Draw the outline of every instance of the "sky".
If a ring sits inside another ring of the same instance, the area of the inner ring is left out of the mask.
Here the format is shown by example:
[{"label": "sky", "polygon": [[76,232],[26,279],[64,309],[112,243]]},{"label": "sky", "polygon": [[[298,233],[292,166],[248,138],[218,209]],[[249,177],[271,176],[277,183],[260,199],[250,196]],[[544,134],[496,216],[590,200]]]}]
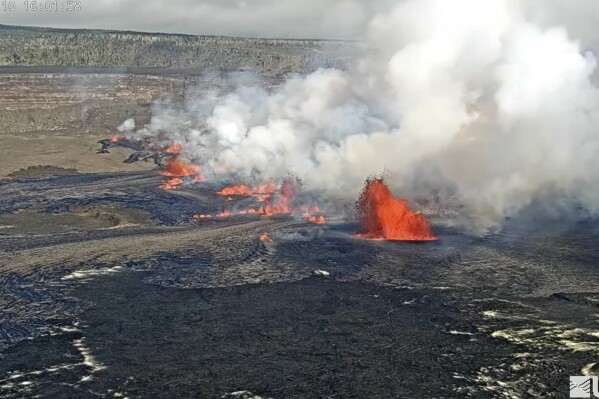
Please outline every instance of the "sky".
[{"label": "sky", "polygon": [[[384,0],[230,0],[81,0],[81,11],[25,11],[24,0],[16,0],[16,11],[10,12],[0,11],[1,23],[13,25],[44,26],[67,28],[92,28],[192,34],[224,35],[258,37],[361,39],[372,16],[391,1]],[[58,0],[59,3],[68,0]]]},{"label": "sky", "polygon": [[[25,11],[25,0],[14,0],[16,11],[5,11],[0,6],[0,23],[12,25],[43,26],[62,28],[90,28],[191,34],[196,35],[220,35],[253,37],[314,39],[364,39],[370,23],[376,15],[385,15],[392,7],[406,0],[78,0],[81,4],[81,11]],[[599,22],[599,0],[575,0],[575,8],[572,0],[511,0],[526,5],[529,19],[541,26],[561,25],[567,27],[570,36],[581,41],[585,48],[599,49],[599,38],[595,28]],[[57,0],[58,4],[73,0]]]}]

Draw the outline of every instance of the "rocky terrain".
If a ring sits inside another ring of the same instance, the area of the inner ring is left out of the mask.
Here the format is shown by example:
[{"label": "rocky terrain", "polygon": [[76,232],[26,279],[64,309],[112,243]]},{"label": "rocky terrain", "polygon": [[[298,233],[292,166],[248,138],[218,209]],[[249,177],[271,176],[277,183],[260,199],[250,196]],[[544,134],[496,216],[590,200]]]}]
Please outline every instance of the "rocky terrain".
[{"label": "rocky terrain", "polygon": [[[442,398],[567,397],[568,376],[596,372],[599,341],[596,325],[598,293],[596,244],[599,232],[593,223],[544,225],[543,230],[515,220],[500,232],[480,237],[436,223],[432,227],[441,240],[417,244],[360,240],[351,235],[357,226],[334,218],[325,226],[290,217],[235,216],[205,221],[192,220],[192,214],[219,212],[228,200],[215,194],[218,182],[195,183],[169,192],[157,187],[163,179],[154,171],[74,174],[41,178],[35,169],[32,177],[23,173],[0,183],[0,308],[0,398],[170,397],[174,398],[437,397]],[[267,232],[272,241],[260,239]]]},{"label": "rocky terrain", "polygon": [[[140,125],[150,120],[152,103],[181,103],[189,90],[227,89],[237,83],[237,71],[204,71],[205,66],[236,69],[254,68],[253,76],[269,86],[280,84],[283,72],[303,72],[314,67],[304,50],[330,43],[214,38],[105,32],[71,32],[3,27],[0,39],[5,67],[0,69],[0,398],[278,398],[567,398],[568,375],[597,375],[599,353],[597,251],[599,232],[596,221],[539,223],[513,218],[499,231],[480,236],[453,226],[451,212],[438,214],[431,227],[440,240],[423,243],[372,241],[355,238],[356,221],[328,214],[326,225],[311,224],[301,217],[245,215],[199,220],[194,214],[215,214],[246,199],[227,199],[214,193],[223,187],[219,181],[189,182],[170,192],[159,187],[164,181],[153,162],[122,163],[132,151],[118,146],[98,155],[99,141],[130,116]],[[113,61],[99,48],[111,45],[115,48]],[[217,55],[193,58],[194,49]],[[119,64],[128,68],[99,68]],[[77,65],[76,70],[55,65]]]},{"label": "rocky terrain", "polygon": [[[126,119],[134,117],[139,126],[147,123],[151,116],[151,105],[157,102],[180,103],[189,90],[226,90],[239,82],[238,76],[250,76],[267,87],[279,84],[287,74],[311,72],[320,67],[346,68],[358,51],[356,43],[307,40],[279,40],[87,30],[68,30],[0,25],[0,147],[5,149],[0,167],[0,177],[28,167],[40,165],[62,167],[84,171],[120,171],[123,165],[90,156],[97,141],[109,134]],[[134,165],[131,170],[142,170],[146,165]]]},{"label": "rocky terrain", "polygon": [[[129,118],[134,118],[139,126],[150,121],[152,105],[158,103],[180,103],[189,90],[226,90],[233,87],[238,80],[236,76],[247,76],[247,72],[212,72],[189,70],[137,69],[128,73],[112,69],[72,69],[38,67],[0,69],[0,146],[4,149],[0,166],[0,177],[30,166],[49,165],[85,171],[113,171],[123,167],[121,163],[117,163],[93,156],[97,141],[115,132],[116,127]],[[280,83],[281,77],[270,77],[252,74],[252,79],[260,80],[266,87]],[[138,170],[146,165],[133,165],[129,170]]]},{"label": "rocky terrain", "polygon": [[203,36],[88,30],[69,30],[45,28],[35,28],[0,25],[0,65],[15,66],[129,67],[147,67],[192,68],[222,70],[249,70],[265,74],[274,75],[294,72],[307,73],[321,67],[345,68],[359,49],[358,45],[350,42],[311,40],[289,40]]}]

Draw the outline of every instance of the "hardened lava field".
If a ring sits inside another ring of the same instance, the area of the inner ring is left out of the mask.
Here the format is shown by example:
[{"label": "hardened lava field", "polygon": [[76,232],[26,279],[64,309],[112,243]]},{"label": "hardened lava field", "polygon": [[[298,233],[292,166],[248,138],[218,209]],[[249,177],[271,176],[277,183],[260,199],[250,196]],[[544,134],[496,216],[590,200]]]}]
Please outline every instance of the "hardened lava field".
[{"label": "hardened lava field", "polygon": [[[32,113],[33,122],[20,121],[0,136],[12,149],[2,161],[0,188],[0,392],[1,398],[167,397],[171,398],[442,397],[565,397],[567,385],[562,376],[595,372],[599,350],[597,256],[599,232],[594,221],[532,223],[513,217],[498,232],[476,235],[451,223],[452,213],[434,214],[412,210],[377,184],[366,198],[363,217],[328,214],[291,178],[258,186],[212,180],[183,164],[175,164],[177,148],[169,145],[157,151],[144,145],[113,146],[100,155],[101,142],[114,134],[108,129],[126,116],[147,117],[144,96],[200,77],[120,76],[122,94],[91,99],[83,126],[80,118],[56,131],[45,130],[48,119]],[[35,96],[20,97],[14,90],[8,100],[24,109],[35,109]],[[81,103],[64,101],[57,110],[79,116]],[[404,219],[412,227],[407,238],[401,224],[385,222],[388,213]],[[11,75],[0,78],[8,86],[40,77]],[[103,75],[80,77],[92,89],[107,78]],[[54,74],[49,82],[60,86],[67,75]],[[54,89],[38,90],[42,98]]]},{"label": "hardened lava field", "polygon": [[308,397],[333,395],[365,397],[433,396],[437,397],[492,396],[498,390],[548,397],[563,388],[555,376],[566,371],[573,375],[594,364],[599,346],[595,324],[598,286],[594,285],[596,230],[585,224],[568,229],[549,226],[540,233],[509,223],[502,232],[479,237],[431,223],[438,240],[420,243],[370,241],[353,237],[357,224],[332,220],[323,225],[300,218],[244,214],[198,221],[192,215],[217,213],[234,202],[216,193],[221,189],[206,181],[166,190],[159,188],[165,177],[154,171],[142,171],[13,178],[2,182],[0,303],[5,310],[0,323],[0,393],[8,399],[26,396],[83,398],[97,395],[147,397],[166,392],[169,397],[234,397],[239,390],[264,397]]}]

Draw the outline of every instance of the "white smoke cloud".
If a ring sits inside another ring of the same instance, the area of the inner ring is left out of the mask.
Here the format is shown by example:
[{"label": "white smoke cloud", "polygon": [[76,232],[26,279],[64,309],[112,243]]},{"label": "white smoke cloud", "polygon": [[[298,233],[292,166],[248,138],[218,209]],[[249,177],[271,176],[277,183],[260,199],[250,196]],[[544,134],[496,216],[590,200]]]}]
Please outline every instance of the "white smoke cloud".
[{"label": "white smoke cloud", "polygon": [[135,128],[135,122],[133,118],[128,118],[130,119],[125,120],[122,124],[117,127],[117,130],[122,133],[127,133],[132,132]]},{"label": "white smoke cloud", "polygon": [[[351,71],[320,70],[308,76],[292,78],[272,93],[258,87],[243,87],[222,97],[206,95],[191,99],[184,110],[159,111],[148,128],[150,132],[163,126],[176,126],[176,139],[183,141],[189,156],[198,160],[206,173],[213,176],[234,175],[242,179],[264,180],[291,172],[303,179],[308,186],[335,197],[355,198],[366,176],[386,171],[394,188],[406,194],[427,187],[438,187],[443,195],[457,197],[473,214],[496,220],[515,213],[534,200],[545,195],[556,195],[580,203],[591,211],[599,211],[599,134],[598,130],[599,92],[591,81],[596,65],[595,56],[569,35],[569,27],[549,24],[550,19],[517,0],[406,0],[370,20],[367,37],[374,51]],[[577,2],[559,3],[574,15]],[[594,41],[585,37],[589,49]]]}]

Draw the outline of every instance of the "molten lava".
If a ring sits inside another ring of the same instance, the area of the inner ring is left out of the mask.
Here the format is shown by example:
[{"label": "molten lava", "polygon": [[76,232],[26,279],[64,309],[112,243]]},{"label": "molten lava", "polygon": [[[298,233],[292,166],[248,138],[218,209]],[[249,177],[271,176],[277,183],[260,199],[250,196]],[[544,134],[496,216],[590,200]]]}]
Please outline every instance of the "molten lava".
[{"label": "molten lava", "polygon": [[227,210],[225,208],[225,210],[217,215],[219,217],[227,217],[231,215],[231,213]]},{"label": "molten lava", "polygon": [[187,176],[196,175],[199,173],[199,169],[197,166],[185,163],[175,158],[169,161],[166,166],[161,172],[161,175],[173,177],[183,177]]},{"label": "molten lava", "polygon": [[176,142],[173,141],[166,150],[165,152],[168,154],[178,154],[182,151],[182,147],[180,143]]},{"label": "molten lava", "polygon": [[177,186],[183,183],[183,180],[179,178],[169,178],[159,187],[166,190],[175,190]]},{"label": "molten lava", "polygon": [[192,219],[197,220],[212,219],[213,217],[212,215],[206,214],[195,214],[197,215],[193,215]]},{"label": "molten lava", "polygon": [[160,187],[167,190],[174,190],[179,185],[183,183],[182,178],[194,175],[192,179],[185,179],[193,183],[197,183],[205,181],[205,178],[199,174],[199,168],[194,165],[185,163],[174,158],[169,161],[165,167],[160,173],[162,175],[172,177],[166,181]]},{"label": "molten lava", "polygon": [[264,199],[265,204],[264,209],[264,214],[268,216],[275,214],[289,214],[293,212],[293,203],[297,193],[302,187],[301,181],[296,178],[288,177],[282,180],[281,187],[276,197],[275,201],[271,201],[269,197]]},{"label": "molten lava", "polygon": [[237,195],[248,196],[252,195],[252,189],[248,186],[244,184],[236,184],[238,185],[234,185],[225,187],[216,193],[218,195],[224,196]]},{"label": "molten lava", "polygon": [[269,182],[255,187],[251,187],[247,185],[243,184],[238,184],[225,187],[216,193],[217,195],[226,196],[229,198],[236,195],[241,196],[251,196],[255,198],[258,202],[263,202],[269,198],[276,190],[274,182]]},{"label": "molten lava", "polygon": [[256,201],[264,203],[264,206],[235,211],[234,213],[226,209],[216,217],[225,217],[233,215],[243,215],[254,214],[266,216],[271,216],[277,214],[290,214],[296,212],[303,212],[304,217],[312,223],[321,224],[325,224],[325,219],[322,215],[316,216],[312,213],[320,213],[319,207],[314,205],[299,207],[293,203],[297,202],[297,195],[301,190],[303,186],[299,179],[292,177],[288,177],[282,180],[280,189],[278,191],[273,181],[255,187],[251,187],[245,184],[238,184],[225,187],[215,194],[225,196],[227,201],[232,201],[234,196],[240,196],[253,197]]},{"label": "molten lava", "polygon": [[313,215],[309,212],[305,212],[303,216],[309,221],[315,224],[325,224],[326,222],[325,218],[321,215],[319,216],[315,216]]},{"label": "molten lava", "polygon": [[273,243],[273,241],[271,237],[270,237],[268,233],[264,232],[264,233],[260,235],[259,239],[266,242]]},{"label": "molten lava", "polygon": [[406,200],[394,198],[383,179],[375,178],[367,180],[356,206],[360,223],[360,230],[356,236],[362,238],[407,241],[428,241],[437,239],[432,233],[428,223],[422,215],[414,212],[409,208]]}]

